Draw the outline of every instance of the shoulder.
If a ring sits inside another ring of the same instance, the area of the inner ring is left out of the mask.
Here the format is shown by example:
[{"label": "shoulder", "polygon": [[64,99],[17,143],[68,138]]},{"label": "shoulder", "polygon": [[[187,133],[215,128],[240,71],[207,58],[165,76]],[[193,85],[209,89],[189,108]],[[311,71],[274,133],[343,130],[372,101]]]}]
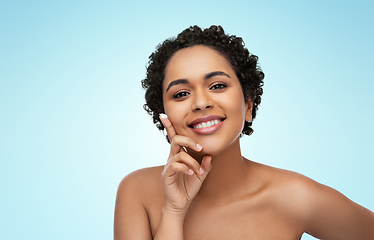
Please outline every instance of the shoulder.
[{"label": "shoulder", "polygon": [[325,203],[338,200],[343,201],[350,200],[342,194],[332,188],[317,182],[310,178],[299,173],[291,171],[268,166],[260,164],[258,164],[264,175],[270,192],[275,195],[274,200],[280,204],[284,204],[284,207],[293,209],[299,213],[301,212],[304,216],[309,214],[314,211],[316,206],[321,202],[325,202]]},{"label": "shoulder", "polygon": [[117,191],[117,195],[127,194],[131,194],[133,196],[141,196],[149,190],[159,186],[162,182],[161,181],[161,174],[163,170],[163,166],[158,166],[156,167],[146,168],[134,171],[130,173],[123,178],[119,184]]},{"label": "shoulder", "polygon": [[161,177],[164,167],[162,166],[156,166],[158,167],[153,167],[141,169],[130,173],[123,178],[119,184],[117,191],[116,203],[116,207],[120,208],[125,205],[130,206],[138,206],[146,209],[150,206],[152,206],[156,203],[163,201],[162,177]]},{"label": "shoulder", "polygon": [[265,184],[272,190],[292,192],[294,191],[299,192],[303,192],[305,193],[311,191],[316,187],[323,186],[323,185],[303,175],[296,172],[291,171],[273,167],[266,165],[258,163],[253,162],[251,167],[255,169],[254,170],[255,174],[258,175]]},{"label": "shoulder", "polygon": [[352,201],[338,191],[332,188],[317,182],[301,174],[294,172],[275,168],[263,165],[259,165],[267,179],[272,202],[274,206],[290,218],[297,222],[303,230],[319,238],[328,239],[371,239],[374,235],[374,230],[371,230],[374,223],[374,213]]},{"label": "shoulder", "polygon": [[163,170],[164,166],[157,166],[155,167],[143,168],[132,172],[125,176],[121,181],[119,186],[123,185],[121,184],[126,184],[127,182],[131,182],[140,180],[144,181],[151,180],[149,179],[158,176],[160,176]]},{"label": "shoulder", "polygon": [[299,173],[287,170],[277,168],[257,163],[253,163],[253,168],[257,169],[255,171],[258,176],[257,179],[261,179],[263,186],[266,186],[266,193],[267,199],[270,199],[271,206],[280,211],[284,214],[295,219],[300,222],[304,222],[308,220],[308,217],[315,213],[316,209],[318,212],[319,205],[328,204],[336,200],[345,201],[346,197],[337,191],[331,188],[317,182]]},{"label": "shoulder", "polygon": [[152,239],[150,230],[149,215],[145,207],[148,205],[150,200],[162,199],[162,189],[161,174],[163,170],[163,166],[159,167],[147,168],[135,171],[129,174],[123,178],[118,187],[115,207],[114,220],[114,239]]}]

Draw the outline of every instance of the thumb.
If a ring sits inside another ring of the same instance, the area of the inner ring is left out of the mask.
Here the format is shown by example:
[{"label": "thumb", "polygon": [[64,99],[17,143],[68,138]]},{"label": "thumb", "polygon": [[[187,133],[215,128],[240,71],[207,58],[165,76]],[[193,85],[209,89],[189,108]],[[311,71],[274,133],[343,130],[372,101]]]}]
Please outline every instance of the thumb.
[{"label": "thumb", "polygon": [[204,179],[205,179],[208,174],[212,168],[212,164],[211,163],[212,157],[209,155],[205,155],[202,160],[201,164],[201,168],[200,172],[204,171],[203,172],[202,174],[201,174]]}]

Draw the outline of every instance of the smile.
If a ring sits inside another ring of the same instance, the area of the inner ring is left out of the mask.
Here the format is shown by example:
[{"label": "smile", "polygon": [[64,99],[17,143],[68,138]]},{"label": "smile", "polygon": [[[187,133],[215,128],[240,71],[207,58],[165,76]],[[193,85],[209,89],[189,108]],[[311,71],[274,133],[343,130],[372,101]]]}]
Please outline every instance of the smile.
[{"label": "smile", "polygon": [[209,115],[207,116],[196,119],[188,125],[195,133],[204,135],[211,134],[215,133],[221,127],[224,122],[226,118],[220,116]]},{"label": "smile", "polygon": [[218,124],[223,121],[216,119],[214,120],[208,121],[199,123],[195,125],[191,126],[195,129],[200,129],[210,127]]}]

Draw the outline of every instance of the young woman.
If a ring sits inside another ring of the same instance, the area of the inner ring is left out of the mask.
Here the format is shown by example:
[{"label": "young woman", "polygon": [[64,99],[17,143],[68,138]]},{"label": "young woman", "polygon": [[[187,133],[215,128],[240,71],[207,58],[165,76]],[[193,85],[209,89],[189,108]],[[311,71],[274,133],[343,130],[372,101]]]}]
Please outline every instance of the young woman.
[{"label": "young woman", "polygon": [[264,75],[257,65],[257,57],[248,52],[241,38],[226,35],[221,27],[213,26],[203,30],[196,26],[187,29],[173,39],[167,40],[151,55],[146,78],[141,82],[146,91],[146,102],[145,109],[153,116],[153,120],[159,129],[165,129],[171,144],[169,156],[164,166],[142,169],[128,175],[120,183],[117,195],[114,224],[114,239],[122,240],[127,239],[170,239],[174,240],[183,239],[258,239],[297,240],[306,232],[320,239],[374,240],[374,213],[353,202],[337,191],[296,173],[270,167],[248,160],[241,155],[240,138],[242,134],[250,135],[253,131],[251,127],[261,100],[263,79]]}]

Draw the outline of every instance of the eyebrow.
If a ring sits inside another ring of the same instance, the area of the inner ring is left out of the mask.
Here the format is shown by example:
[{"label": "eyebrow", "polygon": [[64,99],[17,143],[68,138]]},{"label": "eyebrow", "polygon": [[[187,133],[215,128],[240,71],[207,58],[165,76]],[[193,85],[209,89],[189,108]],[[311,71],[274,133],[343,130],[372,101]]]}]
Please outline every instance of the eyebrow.
[{"label": "eyebrow", "polygon": [[225,76],[229,78],[231,78],[229,75],[224,72],[220,71],[216,71],[209,73],[204,76],[204,80],[207,80],[215,76]]},{"label": "eyebrow", "polygon": [[[232,78],[229,75],[224,72],[220,71],[216,71],[209,73],[204,76],[204,80],[207,80],[215,76],[225,76],[229,78]],[[182,84],[188,84],[189,82],[188,80],[183,78],[184,79],[178,79],[173,81],[168,84],[166,91],[167,92],[172,86]]]}]

